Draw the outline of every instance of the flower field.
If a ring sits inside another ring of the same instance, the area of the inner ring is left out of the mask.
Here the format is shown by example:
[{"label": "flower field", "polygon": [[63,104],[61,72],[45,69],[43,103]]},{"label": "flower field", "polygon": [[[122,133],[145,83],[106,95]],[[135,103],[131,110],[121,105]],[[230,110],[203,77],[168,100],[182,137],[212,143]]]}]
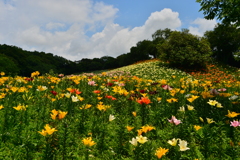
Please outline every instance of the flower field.
[{"label": "flower field", "polygon": [[[153,160],[157,159],[174,160],[240,160],[240,89],[239,72],[232,76],[224,71],[224,79],[205,78],[199,73],[188,73],[175,69],[170,69],[157,60],[149,62],[136,64],[99,74],[85,73],[87,74],[65,76],[61,75],[55,76],[49,74],[43,75],[36,71],[30,77],[8,77],[2,72],[0,78],[0,136],[1,140],[0,153],[0,159],[10,160],[14,159],[45,160],[55,159],[60,160],[74,159],[79,160]],[[218,75],[216,69],[213,74]]]}]

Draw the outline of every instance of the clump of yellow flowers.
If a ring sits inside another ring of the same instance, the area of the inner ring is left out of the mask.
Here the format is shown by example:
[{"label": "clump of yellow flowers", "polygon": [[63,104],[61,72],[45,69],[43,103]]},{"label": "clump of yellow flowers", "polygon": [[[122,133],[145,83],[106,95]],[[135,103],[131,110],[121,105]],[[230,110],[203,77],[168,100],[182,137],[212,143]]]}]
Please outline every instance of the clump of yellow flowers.
[{"label": "clump of yellow flowers", "polygon": [[56,130],[57,131],[55,128],[52,128],[48,125],[50,124],[46,124],[44,128],[45,128],[45,130],[43,129],[42,131],[38,131],[41,135],[45,136],[53,134]]},{"label": "clump of yellow flowers", "polygon": [[28,106],[29,105],[24,105],[20,104],[16,107],[13,107],[14,109],[19,111],[20,110],[24,110],[25,111]]},{"label": "clump of yellow flowers", "polygon": [[51,111],[52,115],[51,113],[51,118],[54,120],[58,117],[59,120],[63,119],[67,114],[69,112],[64,112],[60,110],[58,110],[58,111],[54,109],[54,110]]},{"label": "clump of yellow flowers", "polygon": [[5,75],[5,72],[0,72],[0,75],[3,76]]},{"label": "clump of yellow flowers", "polygon": [[31,77],[34,77],[39,75],[41,73],[38,71],[34,71],[36,72],[31,73]]},{"label": "clump of yellow flowers", "polygon": [[158,158],[159,159],[169,151],[169,149],[166,149],[161,147],[157,149],[155,153],[155,154]]},{"label": "clump of yellow flowers", "polygon": [[89,138],[84,138],[82,141],[85,146],[90,147],[96,144],[92,139],[92,137],[87,137]]}]

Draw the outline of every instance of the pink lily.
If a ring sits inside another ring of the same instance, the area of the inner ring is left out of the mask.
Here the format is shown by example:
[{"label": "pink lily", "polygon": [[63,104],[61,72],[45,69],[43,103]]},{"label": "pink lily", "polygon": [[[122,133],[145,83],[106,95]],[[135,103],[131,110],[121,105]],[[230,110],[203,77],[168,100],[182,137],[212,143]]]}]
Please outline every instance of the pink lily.
[{"label": "pink lily", "polygon": [[226,91],[228,89],[224,88],[220,88],[222,89],[218,89],[218,91]]},{"label": "pink lily", "polygon": [[231,122],[230,126],[236,127],[240,126],[240,122],[238,121],[233,120],[235,121]]},{"label": "pink lily", "polygon": [[174,123],[175,125],[179,125],[181,122],[182,121],[175,118],[177,117],[173,116],[172,117],[170,120],[167,120],[171,123]]},{"label": "pink lily", "polygon": [[172,87],[168,85],[162,85],[161,87],[165,90],[172,90]]}]

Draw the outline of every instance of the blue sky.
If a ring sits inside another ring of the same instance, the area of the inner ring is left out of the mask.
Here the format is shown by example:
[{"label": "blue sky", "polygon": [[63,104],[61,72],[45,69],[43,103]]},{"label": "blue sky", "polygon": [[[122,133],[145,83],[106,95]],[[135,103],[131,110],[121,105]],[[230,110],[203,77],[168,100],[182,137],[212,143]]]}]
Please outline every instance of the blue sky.
[{"label": "blue sky", "polygon": [[131,1],[123,0],[104,0],[105,3],[114,5],[115,6],[120,10],[117,14],[118,17],[115,20],[115,22],[126,27],[130,27],[139,26],[143,25],[152,12],[159,11],[160,11],[165,8],[169,8],[173,10],[174,11],[179,13],[179,18],[183,20],[186,24],[196,19],[196,17],[203,18],[203,16],[202,12],[199,12],[200,6],[200,4],[195,2],[194,0],[147,0],[149,1],[143,0],[129,0]]},{"label": "blue sky", "polygon": [[151,40],[151,36],[156,30],[161,29],[169,28],[173,30],[181,30],[181,28],[188,28],[192,34],[202,36],[206,30],[212,30],[217,22],[214,20],[205,20],[203,13],[199,11],[201,5],[193,0],[113,0],[20,0],[0,0],[0,22],[1,26],[0,33],[0,44],[5,44],[14,45],[30,51],[42,51],[61,56],[74,61],[84,58],[99,58],[103,56],[109,56],[116,57],[124,53],[128,53],[131,47],[136,45],[136,43],[145,39]]},{"label": "blue sky", "polygon": [[[164,8],[168,8],[173,9],[171,10],[179,13],[179,18],[181,19],[182,23],[181,27],[179,28],[187,28],[191,25],[192,26],[197,26],[193,24],[190,23],[192,22],[197,18],[204,18],[203,11],[199,12],[200,8],[200,4],[195,2],[194,0],[148,0],[150,1],[142,0],[128,0],[130,1],[124,0],[102,0],[102,2],[112,5],[117,8],[118,8],[118,11],[114,20],[114,22],[124,27],[129,28],[133,28],[137,26],[142,26],[148,18],[152,12],[160,11],[164,9]],[[88,35],[90,35],[94,33],[95,32],[89,32]],[[99,28],[99,30],[97,31],[99,31],[103,28]]]}]

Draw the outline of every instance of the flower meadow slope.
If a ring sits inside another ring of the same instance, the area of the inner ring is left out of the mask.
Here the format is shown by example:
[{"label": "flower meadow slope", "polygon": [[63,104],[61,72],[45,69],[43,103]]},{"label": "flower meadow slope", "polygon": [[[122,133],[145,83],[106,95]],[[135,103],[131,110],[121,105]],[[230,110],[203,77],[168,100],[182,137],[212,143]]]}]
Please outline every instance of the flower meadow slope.
[{"label": "flower meadow slope", "polygon": [[116,71],[128,73],[132,75],[134,75],[140,78],[153,80],[166,79],[173,79],[177,80],[175,78],[179,79],[182,77],[193,77],[189,74],[187,74],[187,73],[177,69],[173,69],[169,68],[167,63],[160,61],[157,59],[151,59],[153,60],[149,60],[142,62],[141,62],[131,65],[115,69],[110,72],[107,73],[110,73]]},{"label": "flower meadow slope", "polygon": [[[180,71],[158,68],[160,76],[154,78],[154,73],[149,77],[132,76],[130,73],[119,71],[104,73],[96,75],[92,74],[65,76],[54,76],[48,75],[40,76],[39,72],[32,73],[31,77],[8,77],[1,73],[0,84],[0,119],[1,123],[0,130],[1,136],[0,159],[45,159],[68,159],[121,160],[146,160],[163,159],[172,160],[176,159],[193,160],[217,159],[222,160],[238,159],[240,155],[240,82],[230,83],[226,81],[215,83],[209,81],[197,80]],[[145,67],[144,72],[152,72]],[[136,68],[132,69],[137,72]]]}]

